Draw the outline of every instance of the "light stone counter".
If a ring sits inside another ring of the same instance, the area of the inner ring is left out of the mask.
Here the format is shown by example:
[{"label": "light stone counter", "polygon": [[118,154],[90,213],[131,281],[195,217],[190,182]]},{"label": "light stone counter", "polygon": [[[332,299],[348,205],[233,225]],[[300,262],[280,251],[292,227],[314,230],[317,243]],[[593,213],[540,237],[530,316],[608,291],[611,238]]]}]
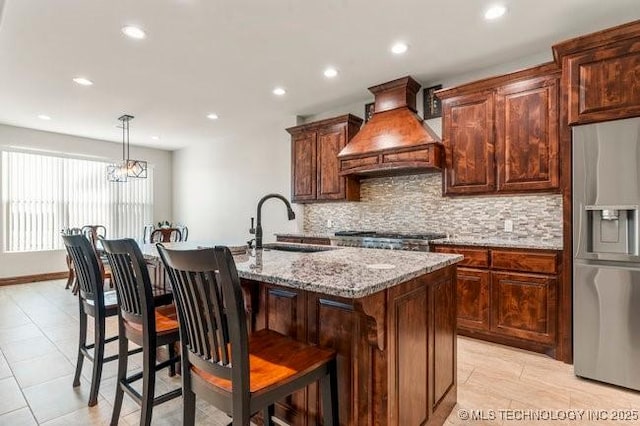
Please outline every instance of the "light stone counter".
[{"label": "light stone counter", "polygon": [[[366,296],[456,263],[463,259],[463,255],[356,248],[329,248],[329,246],[314,246],[326,249],[322,252],[304,253],[265,249],[234,257],[238,273],[241,278],[284,286],[319,293],[348,298],[357,298]],[[188,243],[166,243],[165,247],[176,249],[192,249],[206,244],[196,244]],[[155,245],[143,245],[142,250],[146,257],[158,257]],[[293,246],[294,244],[276,244],[271,245]],[[307,247],[311,245],[299,245]]]},{"label": "light stone counter", "polygon": [[431,245],[449,245],[472,246],[481,246],[505,248],[539,249],[540,250],[563,250],[562,239],[545,239],[523,238],[515,238],[483,237],[449,237],[451,238],[438,239],[430,242]]}]

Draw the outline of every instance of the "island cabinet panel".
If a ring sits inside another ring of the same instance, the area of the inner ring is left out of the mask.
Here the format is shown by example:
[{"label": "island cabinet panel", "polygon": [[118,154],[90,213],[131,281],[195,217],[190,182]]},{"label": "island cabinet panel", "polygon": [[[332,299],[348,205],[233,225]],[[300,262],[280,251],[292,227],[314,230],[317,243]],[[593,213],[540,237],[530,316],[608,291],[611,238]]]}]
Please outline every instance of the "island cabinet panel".
[{"label": "island cabinet panel", "polygon": [[[355,311],[353,304],[347,300],[337,300],[333,298],[328,298],[321,295],[314,294],[310,296],[308,324],[308,339],[316,344],[336,350],[337,354],[337,365],[338,375],[341,379],[338,384],[339,394],[343,396],[339,404],[340,419],[349,419],[356,420],[357,407],[346,401],[355,401],[354,397],[357,390],[353,385],[358,375],[355,369],[357,365],[352,362],[356,351],[350,337],[355,329],[357,329],[358,315]],[[311,415],[321,413],[321,406],[317,389],[313,389],[309,409]]]},{"label": "island cabinet panel", "polygon": [[403,326],[392,331],[391,338],[389,345],[395,359],[395,369],[390,376],[390,384],[396,387],[398,397],[394,400],[393,410],[389,415],[401,425],[408,424],[417,425],[424,424],[428,419],[429,414],[428,387],[428,369],[429,331],[427,327],[429,323],[429,301],[427,288],[423,286],[418,287],[401,295],[391,295],[390,303],[391,323]]},{"label": "island cabinet panel", "polygon": [[431,307],[430,311],[434,317],[433,322],[434,326],[433,337],[433,358],[436,367],[433,371],[434,379],[434,388],[432,408],[434,409],[445,400],[450,391],[456,384],[456,333],[456,313],[448,306],[456,306],[456,295],[455,286],[445,280],[434,285],[431,289],[433,294]]},{"label": "island cabinet panel", "polygon": [[493,191],[495,186],[494,157],[494,134],[493,130],[494,110],[494,93],[481,93],[446,99],[443,103],[443,142],[445,146],[446,169],[445,174],[445,195],[485,193]]},{"label": "island cabinet panel", "polygon": [[559,150],[558,107],[559,75],[554,75],[524,81],[498,88],[496,99],[496,143],[497,191],[515,191],[557,188],[559,176],[558,155]]},{"label": "island cabinet panel", "polygon": [[292,201],[307,201],[316,199],[317,184],[316,175],[317,136],[315,132],[307,132],[295,136],[292,141]]},{"label": "island cabinet panel", "polygon": [[[455,266],[449,266],[439,270],[363,297],[353,299],[293,289],[244,279],[242,283],[248,312],[256,329],[268,327],[303,341],[333,349],[337,352],[340,426],[365,425],[369,426],[442,425],[456,403],[457,393],[456,369]],[[276,416],[292,425],[320,426],[322,411],[318,388],[315,384],[276,405]]]},{"label": "island cabinet panel", "polygon": [[559,307],[558,296],[561,288],[559,252],[550,250],[530,250],[484,247],[466,247],[442,245],[435,245],[434,252],[463,254],[465,258],[459,265],[470,265],[458,267],[456,284],[457,300],[457,325],[459,334],[557,356]]},{"label": "island cabinet panel", "polygon": [[[307,312],[306,293],[298,290],[264,285],[259,296],[260,300],[259,309],[264,314],[257,317],[256,329],[268,328],[298,340],[306,340],[305,320]],[[295,425],[305,420],[309,389],[303,389],[286,398],[280,402],[278,410],[286,415],[287,419]]]},{"label": "island cabinet panel", "polygon": [[457,295],[457,311],[458,325],[467,329],[489,330],[489,294],[490,272],[483,270],[479,270],[468,268],[458,268],[457,273],[457,283],[456,287]]},{"label": "island cabinet panel", "polygon": [[546,344],[554,343],[556,335],[556,278],[531,274],[507,273],[492,272],[492,302],[494,306],[491,329],[502,334]]},{"label": "island cabinet panel", "polygon": [[333,118],[305,124],[287,129],[292,137],[292,201],[304,203],[326,201],[359,201],[359,181],[340,175],[340,163],[337,155],[358,131],[362,123],[362,119],[349,114]]}]

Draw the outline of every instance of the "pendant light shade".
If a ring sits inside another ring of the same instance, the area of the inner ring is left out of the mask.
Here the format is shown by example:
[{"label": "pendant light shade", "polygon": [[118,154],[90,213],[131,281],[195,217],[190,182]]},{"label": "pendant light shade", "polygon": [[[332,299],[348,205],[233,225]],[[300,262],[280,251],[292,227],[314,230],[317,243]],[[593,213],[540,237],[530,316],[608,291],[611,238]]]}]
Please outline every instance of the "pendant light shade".
[{"label": "pendant light shade", "polygon": [[134,116],[126,114],[117,119],[122,122],[123,139],[122,154],[122,161],[118,163],[112,164],[107,167],[107,181],[120,183],[127,182],[129,178],[147,178],[147,172],[148,166],[147,161],[130,159],[129,155],[130,149],[129,124],[134,117]]}]

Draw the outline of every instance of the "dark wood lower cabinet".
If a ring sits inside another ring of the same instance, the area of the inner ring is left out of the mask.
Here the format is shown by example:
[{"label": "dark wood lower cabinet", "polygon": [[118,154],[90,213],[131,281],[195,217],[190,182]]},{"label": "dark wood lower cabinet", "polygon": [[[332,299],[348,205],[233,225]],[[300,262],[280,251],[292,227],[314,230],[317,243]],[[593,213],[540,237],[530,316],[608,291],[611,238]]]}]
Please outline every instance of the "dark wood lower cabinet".
[{"label": "dark wood lower cabinet", "polygon": [[556,290],[556,278],[547,276],[519,273],[511,273],[491,272],[491,302],[493,306],[491,322],[491,330],[501,334],[544,344],[554,344],[556,336],[556,315],[557,311]]},{"label": "dark wood lower cabinet", "polygon": [[[455,405],[457,394],[456,366],[455,265],[359,299],[347,299],[251,281],[243,280],[243,285],[251,329],[270,328],[304,341],[336,349],[338,356],[339,413],[341,425],[441,425]],[[276,415],[293,425],[318,426],[321,406],[317,386],[313,385],[280,402],[276,409]]]},{"label": "dark wood lower cabinet", "polygon": [[556,358],[558,345],[559,309],[558,296],[561,284],[558,252],[546,250],[526,250],[480,247],[435,246],[435,252],[463,254],[466,258],[458,265],[456,288],[457,296],[457,318],[458,334],[545,353]]},{"label": "dark wood lower cabinet", "polygon": [[490,313],[489,310],[489,294],[490,272],[485,270],[479,270],[468,268],[458,268],[457,275],[457,310],[458,326],[470,329],[483,330],[489,330]]}]

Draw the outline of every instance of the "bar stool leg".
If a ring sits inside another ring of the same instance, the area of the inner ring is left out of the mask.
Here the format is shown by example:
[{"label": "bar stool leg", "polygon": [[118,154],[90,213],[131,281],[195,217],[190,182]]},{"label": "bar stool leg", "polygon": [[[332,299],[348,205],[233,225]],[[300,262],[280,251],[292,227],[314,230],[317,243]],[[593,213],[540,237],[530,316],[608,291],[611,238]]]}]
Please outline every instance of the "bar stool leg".
[{"label": "bar stool leg", "polygon": [[154,396],[155,380],[156,350],[155,345],[145,344],[143,347],[143,355],[144,359],[143,364],[143,377],[141,415],[140,425],[149,426],[151,422]]},{"label": "bar stool leg", "polygon": [[94,346],[94,355],[92,380],[88,406],[93,406],[97,404],[98,393],[99,389],[103,365],[105,340],[105,326],[104,317],[100,322],[96,317],[95,321]]},{"label": "bar stool leg", "polygon": [[269,405],[263,409],[263,422],[264,426],[274,426],[273,417],[275,413],[274,406],[272,403],[271,405]]},{"label": "bar stool leg", "polygon": [[[167,345],[169,358],[171,359],[175,358],[176,354],[174,343],[171,343]],[[176,365],[175,363],[171,363],[168,368],[169,368],[169,377],[171,377],[175,376],[176,372]]]},{"label": "bar stool leg", "polygon": [[128,340],[125,335],[124,327],[121,318],[118,318],[119,338],[118,370],[117,374],[116,391],[112,415],[110,426],[117,426],[120,415],[123,400],[124,392],[120,384],[126,379],[126,377],[128,358]]},{"label": "bar stool leg", "polygon": [[73,383],[73,387],[76,387],[80,385],[80,378],[83,365],[84,357],[82,349],[86,347],[87,323],[87,314],[85,313],[81,301],[79,304],[79,310],[80,328],[79,332],[78,355],[74,379]]},{"label": "bar stool leg", "polygon": [[336,361],[334,360],[328,364],[329,374],[320,379],[321,397],[323,420],[324,426],[338,426],[339,424],[337,392],[337,372]]},{"label": "bar stool leg", "polygon": [[196,404],[196,398],[194,393],[190,390],[183,388],[183,426],[194,426],[195,422]]}]

